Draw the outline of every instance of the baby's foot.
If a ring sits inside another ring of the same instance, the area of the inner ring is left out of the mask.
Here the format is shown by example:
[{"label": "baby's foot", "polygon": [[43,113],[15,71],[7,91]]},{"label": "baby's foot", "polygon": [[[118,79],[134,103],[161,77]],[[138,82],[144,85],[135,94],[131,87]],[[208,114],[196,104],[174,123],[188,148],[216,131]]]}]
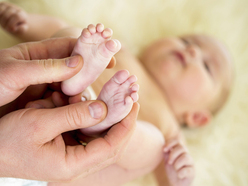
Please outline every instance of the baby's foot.
[{"label": "baby's foot", "polygon": [[165,149],[164,147],[165,155],[165,168],[169,183],[170,186],[189,186],[192,184],[194,177],[194,168],[193,161],[187,150],[185,146],[180,143],[177,139],[173,139],[167,143]]},{"label": "baby's foot", "polygon": [[114,124],[120,121],[125,117],[126,117],[131,110],[133,103],[137,101],[138,99],[138,94],[137,92],[139,88],[138,84],[134,84],[137,80],[136,76],[132,75],[133,76],[129,76],[129,72],[125,70],[121,70],[116,73],[103,87],[97,99],[100,100],[104,101],[106,104],[108,109],[108,113],[105,119],[100,123],[94,126],[85,129],[81,129],[81,133],[88,135],[93,135],[98,134],[102,132],[110,127]]},{"label": "baby's foot", "polygon": [[20,8],[12,4],[5,2],[1,2],[0,5],[0,23],[2,28],[9,32],[13,34],[22,33],[26,31],[28,27],[27,21],[27,17],[28,17],[26,12]]},{"label": "baby's foot", "polygon": [[89,86],[93,82],[94,82],[107,66],[111,59],[113,55],[119,51],[121,47],[120,41],[111,39],[110,38],[112,35],[112,30],[108,28],[104,29],[103,24],[97,24],[97,26],[89,25],[88,28],[83,29],[82,33],[77,42],[73,50],[72,55],[78,55],[78,54],[82,56],[84,60],[84,65],[80,72],[70,79],[62,82],[62,90],[65,94],[70,95],[75,95],[81,92]]}]

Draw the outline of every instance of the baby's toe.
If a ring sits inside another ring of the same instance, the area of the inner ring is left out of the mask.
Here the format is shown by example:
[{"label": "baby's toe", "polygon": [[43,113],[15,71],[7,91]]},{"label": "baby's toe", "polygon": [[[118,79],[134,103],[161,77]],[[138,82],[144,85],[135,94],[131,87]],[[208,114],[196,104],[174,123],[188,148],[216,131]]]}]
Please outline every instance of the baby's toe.
[{"label": "baby's toe", "polygon": [[129,96],[128,95],[125,99],[125,103],[126,105],[130,105],[133,104],[133,99]]},{"label": "baby's toe", "polygon": [[102,23],[98,23],[96,26],[97,33],[98,32],[103,32],[104,28],[104,25]]},{"label": "baby's toe", "polygon": [[[126,82],[130,85],[129,86],[137,81],[137,76],[133,75],[128,78],[128,82]],[[138,88],[136,85],[134,88]]]},{"label": "baby's toe", "polygon": [[137,84],[133,84],[131,88],[131,89],[133,92],[137,92],[139,89],[139,85]]},{"label": "baby's toe", "polygon": [[86,38],[92,37],[91,36],[91,35],[90,31],[86,28],[84,28],[82,32],[82,36],[84,37],[81,38],[80,36],[80,39]]},{"label": "baby's toe", "polygon": [[91,24],[89,25],[88,26],[88,31],[92,34],[96,33],[96,29],[95,25]]},{"label": "baby's toe", "polygon": [[118,71],[114,76],[113,79],[115,82],[116,83],[121,84],[125,82],[128,78],[129,76],[129,72],[126,70],[120,70],[122,71]]},{"label": "baby's toe", "polygon": [[114,53],[118,52],[119,51],[121,47],[121,44],[118,40],[114,39],[110,39],[112,40],[108,40],[105,44],[106,48],[110,51]]},{"label": "baby's toe", "polygon": [[132,97],[133,102],[137,102],[139,98],[138,94],[139,93],[135,92],[131,94],[131,99]]},{"label": "baby's toe", "polygon": [[104,29],[102,33],[102,37],[106,39],[111,37],[113,33],[112,29],[108,28],[107,28],[105,29]]},{"label": "baby's toe", "polygon": [[137,80],[137,77],[134,75],[133,75],[129,77],[126,81],[121,84],[122,89],[128,90],[128,92],[127,92],[129,95],[133,93],[136,89],[138,92],[139,86],[134,84]]},{"label": "baby's toe", "polygon": [[[132,88],[133,84],[137,81],[137,77],[134,75],[133,75],[129,77],[124,81],[122,82],[124,83],[122,83],[120,88],[123,90],[127,90],[127,94],[129,95],[136,91],[133,91]],[[135,85],[134,88],[134,90],[139,88]]]}]

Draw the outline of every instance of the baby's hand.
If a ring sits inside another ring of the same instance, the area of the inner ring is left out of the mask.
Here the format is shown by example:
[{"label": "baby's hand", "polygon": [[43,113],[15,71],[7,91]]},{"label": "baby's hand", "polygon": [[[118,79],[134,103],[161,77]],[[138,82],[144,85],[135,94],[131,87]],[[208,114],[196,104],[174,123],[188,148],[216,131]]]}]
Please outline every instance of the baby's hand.
[{"label": "baby's hand", "polygon": [[165,155],[164,154],[165,162],[165,168],[170,186],[187,186],[191,185],[192,181],[193,181],[195,172],[194,167],[193,160],[185,146],[185,145],[181,144],[179,140],[177,139],[173,139],[167,143],[164,149]]}]

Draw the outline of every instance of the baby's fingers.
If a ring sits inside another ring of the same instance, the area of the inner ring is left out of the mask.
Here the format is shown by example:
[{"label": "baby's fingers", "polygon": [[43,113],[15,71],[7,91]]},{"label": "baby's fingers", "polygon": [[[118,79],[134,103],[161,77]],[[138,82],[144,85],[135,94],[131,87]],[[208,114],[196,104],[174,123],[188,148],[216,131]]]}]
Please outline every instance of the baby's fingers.
[{"label": "baby's fingers", "polygon": [[167,142],[166,143],[166,144],[163,150],[165,151],[163,152],[168,152],[170,149],[179,144],[179,141],[177,139],[173,139]]},{"label": "baby's fingers", "polygon": [[179,170],[184,167],[187,166],[192,166],[193,168],[193,159],[188,155],[190,154],[183,154],[179,157],[177,158],[174,164],[174,166],[175,170]]},{"label": "baby's fingers", "polygon": [[194,177],[195,173],[194,168],[190,166],[186,167],[185,167],[178,171],[178,175],[177,173],[179,179],[192,178]]},{"label": "baby's fingers", "polygon": [[170,155],[168,161],[168,163],[171,164],[169,165],[174,164],[175,160],[183,154],[187,153],[187,151],[183,146],[179,145],[175,146],[170,150]]}]

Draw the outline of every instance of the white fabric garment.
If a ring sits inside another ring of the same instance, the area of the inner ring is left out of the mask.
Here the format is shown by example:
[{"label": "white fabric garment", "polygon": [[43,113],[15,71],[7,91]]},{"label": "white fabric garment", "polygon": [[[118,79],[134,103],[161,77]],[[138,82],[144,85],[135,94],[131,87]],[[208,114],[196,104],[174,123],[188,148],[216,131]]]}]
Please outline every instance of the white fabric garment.
[{"label": "white fabric garment", "polygon": [[47,186],[47,182],[36,181],[30,180],[21,179],[11,178],[0,178],[0,185],[3,186]]}]

